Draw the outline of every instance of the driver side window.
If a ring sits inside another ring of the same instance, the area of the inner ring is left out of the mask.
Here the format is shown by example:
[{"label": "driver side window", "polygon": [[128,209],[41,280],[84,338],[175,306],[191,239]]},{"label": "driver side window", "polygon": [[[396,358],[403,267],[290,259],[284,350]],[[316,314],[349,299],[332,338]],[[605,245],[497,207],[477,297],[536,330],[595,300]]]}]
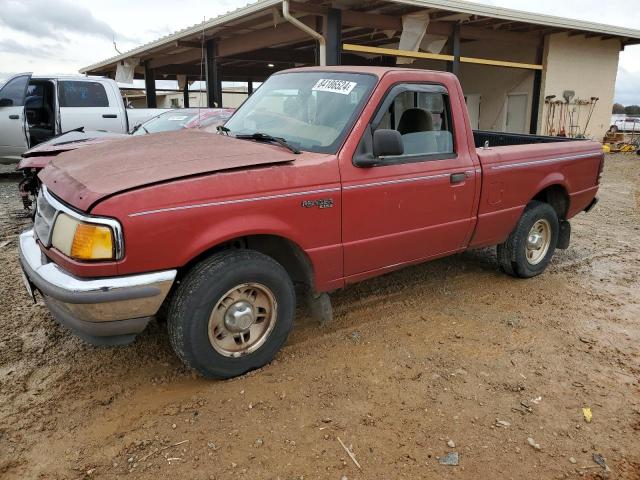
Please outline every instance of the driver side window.
[{"label": "driver side window", "polygon": [[10,107],[11,106],[15,107],[24,105],[25,94],[29,80],[29,76],[20,76],[9,81],[0,91],[0,106]]},{"label": "driver side window", "polygon": [[424,91],[417,86],[416,90],[406,89],[395,96],[385,112],[376,129],[390,129],[398,131],[401,135],[404,148],[404,156],[408,156],[443,155],[453,155],[455,151],[453,137],[453,132],[449,99],[446,93]]}]

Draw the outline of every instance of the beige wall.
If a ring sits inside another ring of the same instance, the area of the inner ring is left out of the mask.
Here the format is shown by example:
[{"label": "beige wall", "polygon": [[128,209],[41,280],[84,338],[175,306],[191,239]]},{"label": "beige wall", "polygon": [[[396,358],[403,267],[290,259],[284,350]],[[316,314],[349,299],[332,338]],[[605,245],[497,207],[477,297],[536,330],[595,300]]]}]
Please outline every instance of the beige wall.
[{"label": "beige wall", "polygon": [[[561,100],[564,90],[574,90],[577,98],[588,100],[592,97],[600,97],[587,131],[587,136],[601,141],[605,132],[610,126],[611,115],[614,98],[620,48],[619,39],[603,40],[581,36],[570,37],[566,34],[549,35],[545,43],[545,47],[542,102],[546,96],[555,95]],[[539,123],[540,133],[546,133],[546,122],[549,106],[544,104]],[[584,129],[588,112],[587,107],[582,107],[580,118],[580,130]]]},{"label": "beige wall", "polygon": [[[479,126],[481,130],[503,131],[505,127],[506,115],[506,101],[509,94],[527,94],[529,103],[525,118],[526,131],[521,133],[529,133],[534,76],[533,71],[520,69],[498,67],[463,63],[460,69],[460,79],[464,93],[468,95],[481,95]],[[461,47],[461,56],[534,64],[536,60],[537,52],[535,46],[492,41],[475,41],[463,43]],[[437,70],[446,70],[446,62],[427,61],[421,60],[414,63],[411,67]]]},{"label": "beige wall", "polygon": [[[525,131],[520,133],[528,133],[530,128],[531,108],[533,93],[534,72],[530,70],[479,65],[462,63],[460,71],[460,79],[464,92],[470,95],[475,94],[481,96],[479,129],[484,130],[501,131],[505,130],[507,95],[512,94],[527,94],[528,103],[525,120]],[[529,44],[520,44],[485,40],[463,43],[461,47],[461,52],[463,56],[495,60],[509,61],[523,63],[536,64],[537,48]]]},{"label": "beige wall", "polygon": [[527,94],[528,103],[525,120],[525,131],[519,133],[528,133],[530,125],[534,75],[532,71],[519,69],[486,66],[471,64],[461,64],[460,78],[464,94],[481,96],[479,124],[479,130],[503,131],[505,127],[507,98],[509,94]]}]

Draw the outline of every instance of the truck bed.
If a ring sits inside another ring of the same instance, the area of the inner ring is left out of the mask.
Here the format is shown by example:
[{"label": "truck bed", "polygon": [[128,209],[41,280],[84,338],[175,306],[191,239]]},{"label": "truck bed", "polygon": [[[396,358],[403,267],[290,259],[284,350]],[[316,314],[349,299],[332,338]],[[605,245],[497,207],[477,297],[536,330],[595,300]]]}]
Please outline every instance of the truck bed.
[{"label": "truck bed", "polygon": [[[598,189],[598,180],[603,161],[602,146],[597,142],[560,137],[550,137],[497,133],[486,136],[482,133],[474,137],[477,146],[476,151],[482,168],[482,190],[478,213],[478,224],[471,244],[474,248],[500,244],[508,237],[528,204],[534,199],[552,203],[556,201],[561,219],[568,220],[586,208],[593,201]],[[489,148],[481,148],[481,140],[489,140]],[[551,201],[547,195],[552,195]]]},{"label": "truck bed", "polygon": [[578,140],[573,138],[550,136],[544,136],[525,134],[521,134],[475,130],[473,131],[475,146],[477,148],[482,148],[488,140],[490,147],[518,145],[565,142]]}]

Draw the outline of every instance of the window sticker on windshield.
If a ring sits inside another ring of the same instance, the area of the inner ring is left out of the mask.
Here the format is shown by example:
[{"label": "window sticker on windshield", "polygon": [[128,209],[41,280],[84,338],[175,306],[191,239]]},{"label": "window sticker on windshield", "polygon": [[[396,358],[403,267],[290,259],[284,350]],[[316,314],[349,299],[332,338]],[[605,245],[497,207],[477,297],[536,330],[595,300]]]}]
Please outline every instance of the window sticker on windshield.
[{"label": "window sticker on windshield", "polygon": [[183,121],[189,118],[188,116],[172,116],[167,119],[167,121]]},{"label": "window sticker on windshield", "polygon": [[320,79],[312,89],[312,91],[328,92],[332,93],[336,93],[345,95],[349,95],[354,89],[357,85],[357,83],[344,80],[326,79]]}]

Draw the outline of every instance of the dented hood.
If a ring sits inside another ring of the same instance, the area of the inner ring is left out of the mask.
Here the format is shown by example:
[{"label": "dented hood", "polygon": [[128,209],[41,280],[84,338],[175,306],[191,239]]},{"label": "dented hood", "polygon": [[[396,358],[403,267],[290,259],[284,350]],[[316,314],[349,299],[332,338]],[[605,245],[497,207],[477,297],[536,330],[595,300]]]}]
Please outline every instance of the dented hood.
[{"label": "dented hood", "polygon": [[195,130],[183,130],[176,132],[171,132],[120,139],[59,154],[39,175],[44,184],[60,198],[78,209],[85,211],[101,199],[116,193],[152,184],[190,176],[240,168],[293,161],[296,155],[279,146],[237,139],[213,133]]}]

